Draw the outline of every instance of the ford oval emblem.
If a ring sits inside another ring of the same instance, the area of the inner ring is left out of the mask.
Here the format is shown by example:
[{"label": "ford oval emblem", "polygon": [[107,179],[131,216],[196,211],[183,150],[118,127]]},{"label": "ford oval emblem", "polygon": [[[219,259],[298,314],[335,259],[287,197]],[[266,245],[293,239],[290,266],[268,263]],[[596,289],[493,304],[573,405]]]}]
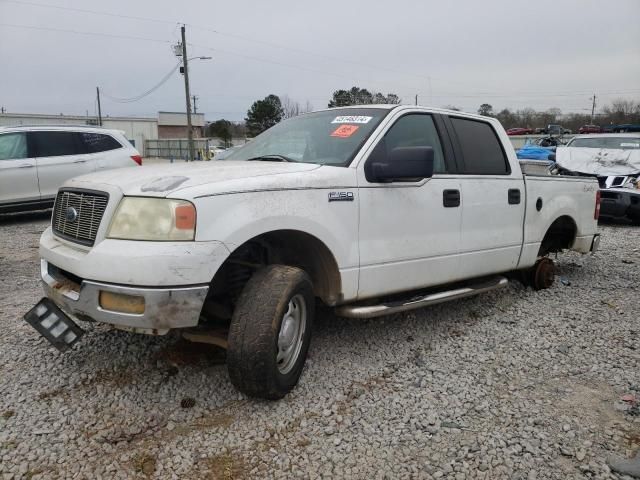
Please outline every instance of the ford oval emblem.
[{"label": "ford oval emblem", "polygon": [[66,220],[67,222],[72,223],[76,221],[78,217],[78,213],[76,209],[73,207],[68,207],[65,214]]}]

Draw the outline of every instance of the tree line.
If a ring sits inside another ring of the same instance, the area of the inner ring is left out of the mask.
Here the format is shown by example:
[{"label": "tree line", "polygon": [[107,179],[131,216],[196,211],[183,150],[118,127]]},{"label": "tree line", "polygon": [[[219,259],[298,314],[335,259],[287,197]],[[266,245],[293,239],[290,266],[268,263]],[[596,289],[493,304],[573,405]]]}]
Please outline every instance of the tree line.
[{"label": "tree line", "polygon": [[[206,136],[220,138],[225,146],[229,146],[233,138],[257,135],[285,119],[312,111],[313,107],[309,101],[302,104],[285,95],[281,97],[271,94],[260,100],[256,100],[248,110],[244,122],[233,122],[223,119],[210,123],[206,129]],[[557,123],[576,132],[583,125],[592,123],[591,113],[573,113],[563,114],[559,108],[550,108],[541,112],[531,108],[516,109],[505,108],[495,112],[492,105],[484,102],[478,109],[477,114],[497,118],[506,129],[517,127],[538,128]],[[401,104],[401,98],[393,93],[384,94],[355,86],[347,90],[335,90],[326,106],[330,108],[354,105],[377,104]],[[593,123],[601,126],[631,123],[640,123],[640,102],[623,99],[616,99],[596,113],[593,119]],[[444,108],[459,110],[456,106],[448,105]]]},{"label": "tree line", "polygon": [[541,128],[551,124],[560,124],[576,133],[582,125],[594,124],[601,126],[627,124],[640,124],[640,102],[620,98],[613,101],[594,114],[593,120],[590,113],[564,113],[558,108],[552,108],[542,111],[537,111],[532,108],[513,110],[505,108],[495,113],[491,104],[482,104],[477,111],[478,114],[497,118],[505,129],[518,127],[529,128]]}]

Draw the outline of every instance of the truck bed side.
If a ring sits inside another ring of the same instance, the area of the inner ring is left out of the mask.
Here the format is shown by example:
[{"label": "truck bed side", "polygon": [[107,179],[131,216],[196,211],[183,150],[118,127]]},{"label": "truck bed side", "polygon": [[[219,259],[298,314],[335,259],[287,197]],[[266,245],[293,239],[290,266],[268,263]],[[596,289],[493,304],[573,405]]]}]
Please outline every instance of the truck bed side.
[{"label": "truck bed side", "polygon": [[585,253],[590,250],[593,235],[597,232],[597,221],[594,217],[598,187],[597,182],[594,178],[553,175],[523,175],[526,186],[526,208],[523,226],[524,242],[518,268],[527,268],[535,263],[544,239],[546,244],[552,237],[558,242],[568,242],[567,247]]}]

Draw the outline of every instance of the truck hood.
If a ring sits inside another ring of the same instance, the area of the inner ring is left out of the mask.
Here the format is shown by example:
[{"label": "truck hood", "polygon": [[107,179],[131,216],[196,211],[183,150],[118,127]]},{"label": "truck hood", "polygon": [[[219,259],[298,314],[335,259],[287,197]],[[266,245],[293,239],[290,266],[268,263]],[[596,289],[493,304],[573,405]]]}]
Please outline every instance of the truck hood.
[{"label": "truck hood", "polygon": [[205,192],[218,193],[227,189],[237,190],[240,185],[249,190],[256,179],[267,180],[262,177],[275,177],[269,180],[274,183],[282,181],[282,176],[295,176],[318,169],[320,165],[312,164],[258,161],[213,161],[207,162],[182,163],[125,168],[93,173],[74,178],[64,185],[69,186],[99,188],[100,184],[119,188],[124,195],[133,195],[163,197],[171,195],[179,190],[187,192],[192,189]]},{"label": "truck hood", "polygon": [[621,149],[592,148],[572,147],[558,147],[556,151],[556,163],[561,167],[567,170],[579,173],[603,176],[624,175],[632,175],[640,172],[640,149],[631,149],[627,150]]}]

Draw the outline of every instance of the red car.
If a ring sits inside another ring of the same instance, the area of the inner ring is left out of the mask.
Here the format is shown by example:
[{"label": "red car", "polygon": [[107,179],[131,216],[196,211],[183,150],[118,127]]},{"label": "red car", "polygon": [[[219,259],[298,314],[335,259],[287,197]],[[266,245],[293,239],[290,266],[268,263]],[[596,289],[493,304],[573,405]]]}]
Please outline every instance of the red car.
[{"label": "red car", "polygon": [[511,136],[512,135],[524,135],[533,134],[534,130],[530,128],[524,128],[518,127],[516,128],[511,128],[507,130],[507,134]]},{"label": "red car", "polygon": [[600,126],[594,125],[584,125],[579,128],[578,132],[581,134],[598,133],[602,133],[602,130]]}]

